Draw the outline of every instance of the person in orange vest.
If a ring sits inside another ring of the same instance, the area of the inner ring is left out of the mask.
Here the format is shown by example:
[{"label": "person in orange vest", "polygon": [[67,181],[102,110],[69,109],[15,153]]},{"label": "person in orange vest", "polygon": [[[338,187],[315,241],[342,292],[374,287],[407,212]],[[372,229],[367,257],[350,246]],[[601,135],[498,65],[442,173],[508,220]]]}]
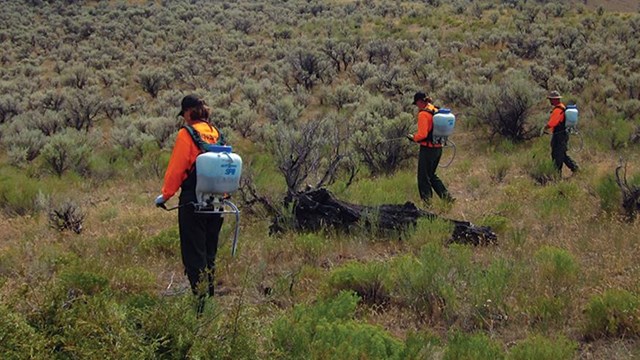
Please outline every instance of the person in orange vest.
[{"label": "person in orange vest", "polygon": [[432,104],[432,99],[423,92],[415,92],[413,103],[418,107],[417,122],[417,133],[407,135],[408,139],[420,145],[417,175],[417,180],[419,193],[422,200],[429,203],[432,197],[432,189],[441,198],[450,202],[454,201],[444,184],[436,173],[437,168],[442,155],[442,144],[434,144],[432,139],[433,121],[433,116],[438,109],[435,105]]},{"label": "person in orange vest", "polygon": [[553,107],[548,123],[545,126],[543,130],[545,132],[552,131],[551,146],[551,157],[558,172],[561,173],[563,164],[564,164],[574,173],[578,171],[579,167],[571,157],[567,153],[569,137],[565,121],[565,113],[566,107],[560,100],[562,97],[558,91],[551,91],[547,97]]},{"label": "person in orange vest", "polygon": [[[196,214],[193,204],[197,202],[195,188],[196,182],[195,159],[202,152],[187,129],[184,127],[179,130],[172,152],[165,175],[161,194],[155,200],[156,206],[164,207],[164,203],[172,197],[181,188],[179,199],[178,219],[182,260],[193,294],[198,296],[198,312],[202,312],[205,296],[213,296],[214,290],[214,283],[213,279],[218,241],[223,219],[220,214]],[[181,108],[178,116],[183,118],[186,125],[191,127],[205,142],[215,144],[221,137],[221,133],[208,121],[211,111],[204,101],[194,95],[187,95],[182,99]]]}]

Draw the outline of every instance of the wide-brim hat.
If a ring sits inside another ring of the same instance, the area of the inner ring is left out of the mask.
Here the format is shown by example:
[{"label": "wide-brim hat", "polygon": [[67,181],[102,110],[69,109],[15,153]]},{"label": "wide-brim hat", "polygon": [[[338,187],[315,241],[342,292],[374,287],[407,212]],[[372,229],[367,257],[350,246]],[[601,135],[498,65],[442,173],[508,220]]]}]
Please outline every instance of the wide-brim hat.
[{"label": "wide-brim hat", "polygon": [[549,99],[561,99],[562,97],[559,92],[554,90],[555,91],[550,91],[547,97]]}]

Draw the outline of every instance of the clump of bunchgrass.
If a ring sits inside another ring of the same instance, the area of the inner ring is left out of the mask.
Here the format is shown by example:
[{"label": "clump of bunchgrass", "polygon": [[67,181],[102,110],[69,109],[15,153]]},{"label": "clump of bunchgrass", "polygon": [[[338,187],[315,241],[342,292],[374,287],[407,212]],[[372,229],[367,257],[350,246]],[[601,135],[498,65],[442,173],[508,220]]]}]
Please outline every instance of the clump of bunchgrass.
[{"label": "clump of bunchgrass", "polygon": [[501,345],[487,336],[481,333],[473,334],[467,334],[456,331],[449,338],[443,357],[444,360],[465,359],[471,360],[494,359],[504,359],[505,355]]},{"label": "clump of bunchgrass", "polygon": [[529,359],[544,360],[569,359],[574,358],[577,348],[577,343],[561,336],[557,339],[553,339],[540,335],[533,335],[519,342],[511,348],[506,359],[513,360],[527,360]]},{"label": "clump of bunchgrass", "polygon": [[606,337],[635,337],[640,336],[640,298],[635,294],[625,290],[615,289],[605,291],[602,295],[595,296],[590,299],[585,311],[586,321],[584,332],[585,339],[594,339]]},{"label": "clump of bunchgrass", "polygon": [[374,261],[365,263],[351,262],[333,270],[328,282],[329,286],[335,291],[339,291],[348,290],[353,291],[360,296],[365,303],[374,304],[385,304],[390,300],[389,287],[385,280],[388,272],[388,267],[386,263]]}]

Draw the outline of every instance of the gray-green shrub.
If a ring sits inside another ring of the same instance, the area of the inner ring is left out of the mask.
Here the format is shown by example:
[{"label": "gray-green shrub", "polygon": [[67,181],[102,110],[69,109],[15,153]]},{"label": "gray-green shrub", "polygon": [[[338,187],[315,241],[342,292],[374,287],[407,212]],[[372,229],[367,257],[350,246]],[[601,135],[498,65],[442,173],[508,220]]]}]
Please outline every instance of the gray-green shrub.
[{"label": "gray-green shrub", "polygon": [[513,141],[521,141],[529,139],[535,132],[527,122],[534,105],[543,97],[541,91],[528,79],[516,73],[510,73],[496,84],[492,84],[476,88],[474,96],[474,103],[483,105],[474,108],[473,113],[477,121],[488,126],[491,137],[497,134]]},{"label": "gray-green shrub", "polygon": [[74,129],[68,128],[50,137],[49,141],[42,150],[41,155],[43,159],[43,165],[45,169],[59,176],[70,170],[74,171],[80,174],[87,173],[90,156],[94,151],[95,144],[90,133],[80,132]]}]

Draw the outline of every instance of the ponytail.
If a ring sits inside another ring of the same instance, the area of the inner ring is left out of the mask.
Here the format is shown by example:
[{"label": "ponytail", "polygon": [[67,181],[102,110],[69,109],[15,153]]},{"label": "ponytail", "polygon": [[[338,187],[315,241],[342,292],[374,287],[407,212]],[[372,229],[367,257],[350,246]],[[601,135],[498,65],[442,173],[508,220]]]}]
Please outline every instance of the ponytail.
[{"label": "ponytail", "polygon": [[202,99],[199,99],[198,104],[197,106],[193,108],[191,115],[192,120],[198,120],[209,121],[209,118],[211,114],[211,110]]}]

